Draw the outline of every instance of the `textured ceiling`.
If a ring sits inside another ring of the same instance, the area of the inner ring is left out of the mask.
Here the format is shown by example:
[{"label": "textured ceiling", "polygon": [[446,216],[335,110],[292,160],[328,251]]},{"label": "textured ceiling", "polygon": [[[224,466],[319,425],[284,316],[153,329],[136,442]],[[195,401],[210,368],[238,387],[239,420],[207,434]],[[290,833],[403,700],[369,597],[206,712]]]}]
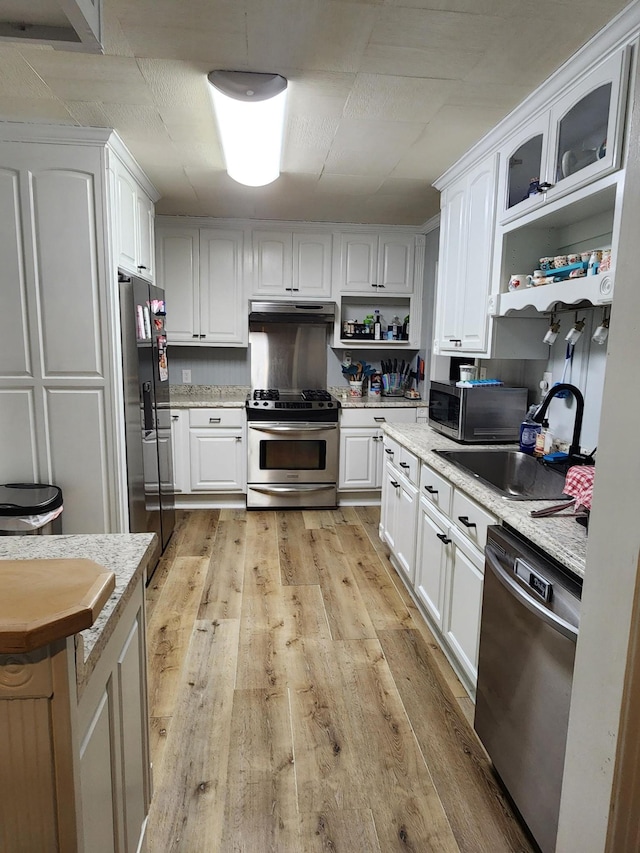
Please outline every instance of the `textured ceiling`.
[{"label": "textured ceiling", "polygon": [[[104,55],[57,51],[39,44],[0,43],[0,119],[115,128],[160,192],[159,213],[251,218],[376,223],[421,224],[439,211],[438,195],[431,183],[627,3],[616,0],[259,0],[103,0]],[[288,117],[281,177],[268,187],[246,188],[226,176],[208,91],[206,73],[215,68],[277,72],[289,79]]]}]

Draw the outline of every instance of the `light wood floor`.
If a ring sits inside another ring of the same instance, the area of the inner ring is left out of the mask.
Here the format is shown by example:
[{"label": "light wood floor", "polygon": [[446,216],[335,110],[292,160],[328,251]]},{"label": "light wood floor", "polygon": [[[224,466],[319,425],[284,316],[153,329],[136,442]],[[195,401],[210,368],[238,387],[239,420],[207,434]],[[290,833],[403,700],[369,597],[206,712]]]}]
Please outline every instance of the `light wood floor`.
[{"label": "light wood floor", "polygon": [[470,726],[472,706],[398,577],[377,534],[378,510],[367,508],[295,512],[196,511],[179,514],[178,527],[148,589],[149,681],[154,792],[147,834],[149,853],[233,853],[321,853],[425,853],[527,851],[533,850],[494,779],[489,763]]}]

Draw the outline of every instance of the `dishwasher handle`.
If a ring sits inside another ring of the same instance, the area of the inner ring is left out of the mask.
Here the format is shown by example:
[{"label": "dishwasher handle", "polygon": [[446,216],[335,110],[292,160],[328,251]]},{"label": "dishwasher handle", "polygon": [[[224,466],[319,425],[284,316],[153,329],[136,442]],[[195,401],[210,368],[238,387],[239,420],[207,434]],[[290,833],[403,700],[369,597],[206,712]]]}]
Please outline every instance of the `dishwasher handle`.
[{"label": "dishwasher handle", "polygon": [[526,593],[505,570],[490,547],[486,546],[485,551],[485,559],[486,565],[505,588],[526,608],[556,631],[576,643],[578,636],[578,630],[572,625],[550,611]]}]

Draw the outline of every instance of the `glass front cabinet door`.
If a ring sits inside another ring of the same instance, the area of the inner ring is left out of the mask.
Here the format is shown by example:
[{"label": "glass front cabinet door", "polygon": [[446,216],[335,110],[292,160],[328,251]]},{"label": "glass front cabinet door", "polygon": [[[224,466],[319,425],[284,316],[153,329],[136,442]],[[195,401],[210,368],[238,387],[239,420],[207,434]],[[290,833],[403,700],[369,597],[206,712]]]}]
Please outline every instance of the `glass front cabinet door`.
[{"label": "glass front cabinet door", "polygon": [[559,96],[547,112],[527,124],[526,129],[511,138],[501,150],[501,222],[506,222],[589,183],[606,174],[620,168],[629,66],[629,51],[625,48],[611,55]]}]

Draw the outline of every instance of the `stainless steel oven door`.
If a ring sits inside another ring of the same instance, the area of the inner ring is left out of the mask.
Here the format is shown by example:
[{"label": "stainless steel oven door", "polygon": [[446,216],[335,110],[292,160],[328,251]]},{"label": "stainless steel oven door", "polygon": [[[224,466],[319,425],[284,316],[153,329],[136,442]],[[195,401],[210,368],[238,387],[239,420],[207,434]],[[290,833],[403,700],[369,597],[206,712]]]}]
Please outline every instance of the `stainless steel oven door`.
[{"label": "stainless steel oven door", "polygon": [[248,422],[248,484],[306,484],[333,483],[337,482],[339,443],[338,423],[320,423]]}]

